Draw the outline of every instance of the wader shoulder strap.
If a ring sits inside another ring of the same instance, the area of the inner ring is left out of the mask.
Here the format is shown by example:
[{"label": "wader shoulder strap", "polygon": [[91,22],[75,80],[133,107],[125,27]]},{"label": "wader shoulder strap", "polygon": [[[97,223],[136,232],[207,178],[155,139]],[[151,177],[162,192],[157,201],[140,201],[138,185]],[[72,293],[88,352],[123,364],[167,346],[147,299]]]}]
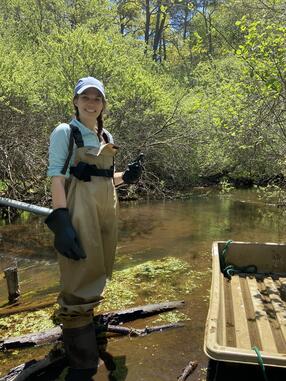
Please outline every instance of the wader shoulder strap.
[{"label": "wader shoulder strap", "polygon": [[77,147],[83,147],[84,145],[82,135],[78,127],[71,124],[70,125],[70,134],[68,150],[68,155],[65,162],[63,167],[61,171],[61,174],[65,175],[67,171],[68,166],[70,162],[71,157],[73,153],[74,142],[75,144],[76,142]]},{"label": "wader shoulder strap", "polygon": [[104,138],[105,143],[109,143],[109,140],[107,135],[104,131],[102,134],[103,140]]},{"label": "wader shoulder strap", "polygon": [[82,135],[78,127],[74,125],[70,124],[71,134],[73,136],[75,144],[76,144],[78,148],[85,146],[83,140]]}]

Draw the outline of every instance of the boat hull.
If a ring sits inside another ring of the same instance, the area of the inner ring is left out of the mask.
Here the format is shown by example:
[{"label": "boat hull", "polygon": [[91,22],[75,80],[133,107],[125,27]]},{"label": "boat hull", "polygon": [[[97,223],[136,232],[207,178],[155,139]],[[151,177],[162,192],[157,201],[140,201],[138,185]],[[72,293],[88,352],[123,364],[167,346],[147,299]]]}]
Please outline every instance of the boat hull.
[{"label": "boat hull", "polygon": [[[204,346],[204,350],[208,357],[215,360],[251,364],[257,364],[260,355],[265,366],[286,367],[286,302],[282,293],[284,286],[286,289],[286,245],[273,243],[227,242],[218,241],[213,243],[212,250],[212,280],[209,311],[206,324]],[[223,273],[221,267],[222,262],[233,267],[235,273],[229,276]],[[245,267],[256,268],[254,273],[245,272]]]}]

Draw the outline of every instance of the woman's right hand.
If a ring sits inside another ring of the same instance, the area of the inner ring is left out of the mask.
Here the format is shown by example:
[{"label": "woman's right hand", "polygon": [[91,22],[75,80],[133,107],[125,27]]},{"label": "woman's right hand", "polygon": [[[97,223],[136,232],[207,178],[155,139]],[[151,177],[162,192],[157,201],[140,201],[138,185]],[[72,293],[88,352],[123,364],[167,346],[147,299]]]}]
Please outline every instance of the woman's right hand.
[{"label": "woman's right hand", "polygon": [[72,224],[68,209],[66,208],[59,208],[54,210],[46,219],[45,222],[50,229],[55,234],[54,245],[58,252],[64,256],[71,259],[76,260],[82,259],[86,258],[86,255],[81,247],[75,230]]}]

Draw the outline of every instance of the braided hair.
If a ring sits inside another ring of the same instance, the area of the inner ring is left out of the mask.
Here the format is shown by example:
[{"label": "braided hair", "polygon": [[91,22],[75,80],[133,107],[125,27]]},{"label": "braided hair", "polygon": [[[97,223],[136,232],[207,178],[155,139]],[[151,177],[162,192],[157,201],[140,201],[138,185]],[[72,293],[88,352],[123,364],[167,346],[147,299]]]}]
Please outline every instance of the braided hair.
[{"label": "braided hair", "polygon": [[100,142],[102,139],[103,123],[103,112],[101,112],[99,116],[97,118],[97,126],[98,124],[97,135]]}]

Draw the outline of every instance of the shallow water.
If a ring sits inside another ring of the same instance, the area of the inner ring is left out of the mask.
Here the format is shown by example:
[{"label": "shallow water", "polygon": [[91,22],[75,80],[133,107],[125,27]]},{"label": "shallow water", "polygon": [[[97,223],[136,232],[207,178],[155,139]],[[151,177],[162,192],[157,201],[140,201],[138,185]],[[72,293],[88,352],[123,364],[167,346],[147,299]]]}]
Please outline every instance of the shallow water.
[{"label": "shallow water", "polygon": [[[189,361],[198,361],[199,365],[191,380],[205,380],[207,359],[203,352],[203,342],[204,328],[208,307],[208,299],[211,276],[211,245],[214,240],[229,240],[267,242],[286,242],[285,219],[283,213],[275,207],[265,205],[258,200],[255,191],[237,191],[230,195],[209,194],[208,196],[202,194],[194,196],[188,200],[144,203],[130,203],[121,205],[120,222],[120,236],[115,270],[119,270],[152,260],[175,257],[187,263],[190,269],[198,274],[196,287],[188,294],[178,290],[177,300],[185,299],[185,307],[180,311],[184,313],[184,327],[153,334],[140,338],[119,337],[111,339],[108,344],[108,350],[120,365],[121,375],[116,376],[118,381],[167,381],[176,380]],[[17,261],[19,270],[21,288],[24,298],[18,308],[36,304],[54,301],[58,290],[58,271],[55,257],[51,244],[51,236],[39,217],[32,216],[25,221],[20,220],[10,225],[1,225],[0,262],[1,270]],[[32,358],[39,358],[47,352],[47,348],[42,347],[37,349],[20,350],[13,353],[0,354],[0,370],[2,375],[10,368]],[[4,279],[0,277],[0,312],[6,310],[7,293]],[[156,318],[151,318],[131,323],[127,326],[141,328],[153,324]],[[165,287],[162,280],[161,287],[152,291],[159,301],[165,301],[165,295],[161,289]],[[107,373],[102,366],[98,373],[96,380],[101,381],[108,380]],[[144,290],[139,289],[136,304],[144,304]],[[174,300],[174,294],[170,299]]]}]

